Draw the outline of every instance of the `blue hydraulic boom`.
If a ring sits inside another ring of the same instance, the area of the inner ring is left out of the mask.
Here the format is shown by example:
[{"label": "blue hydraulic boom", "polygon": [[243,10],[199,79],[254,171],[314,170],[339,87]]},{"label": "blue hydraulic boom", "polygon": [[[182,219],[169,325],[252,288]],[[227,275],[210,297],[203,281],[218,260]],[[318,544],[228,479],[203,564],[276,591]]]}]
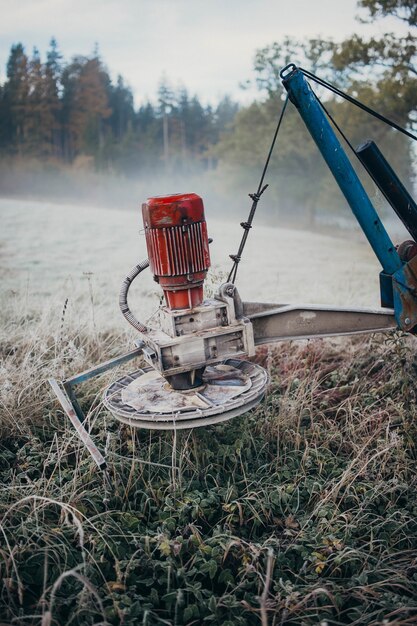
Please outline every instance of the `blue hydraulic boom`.
[{"label": "blue hydraulic boom", "polygon": [[417,324],[417,255],[410,259],[402,258],[390,238],[352,165],[325,114],[319,100],[313,92],[302,71],[293,64],[289,64],[281,72],[283,84],[288,93],[290,101],[295,105],[308,130],[315,142],[382,266],[382,271],[380,277],[382,306],[393,308],[398,326],[405,331],[413,331]]}]

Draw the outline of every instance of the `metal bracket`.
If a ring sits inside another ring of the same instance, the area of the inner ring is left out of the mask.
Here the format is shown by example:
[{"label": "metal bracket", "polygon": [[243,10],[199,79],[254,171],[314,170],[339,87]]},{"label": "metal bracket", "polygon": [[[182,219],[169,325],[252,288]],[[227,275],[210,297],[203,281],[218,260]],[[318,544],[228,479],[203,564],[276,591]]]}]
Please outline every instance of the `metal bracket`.
[{"label": "metal bracket", "polygon": [[407,332],[415,332],[417,325],[417,255],[408,262],[404,264],[402,268],[393,274],[392,279],[394,307],[397,321],[400,328]]},{"label": "metal bracket", "polygon": [[340,308],[331,306],[311,305],[279,305],[270,303],[243,302],[244,314],[252,321],[255,343],[256,345],[294,339],[307,339],[317,337],[336,336],[386,331],[397,327],[393,309],[384,308],[376,309]]},{"label": "metal bracket", "polygon": [[74,386],[100,375],[109,370],[133,359],[141,355],[143,351],[143,342],[136,342],[137,348],[126,354],[116,357],[61,382],[63,390],[58,381],[52,378],[48,379],[50,385],[68,418],[69,418],[81,440],[100,469],[105,470],[106,466],[105,458],[96,446],[84,425],[85,415],[79,403],[74,390]]}]

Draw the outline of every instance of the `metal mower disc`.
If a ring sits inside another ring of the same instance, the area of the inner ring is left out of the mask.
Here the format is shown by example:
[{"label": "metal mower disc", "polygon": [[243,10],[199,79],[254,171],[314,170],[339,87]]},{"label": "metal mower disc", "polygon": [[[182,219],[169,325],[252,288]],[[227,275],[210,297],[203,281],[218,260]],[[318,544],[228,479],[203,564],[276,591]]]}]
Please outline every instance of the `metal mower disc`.
[{"label": "metal mower disc", "polygon": [[259,365],[242,360],[228,359],[222,363],[207,369],[204,384],[200,387],[186,391],[173,390],[162,376],[152,368],[140,369],[119,379],[107,388],[103,396],[103,402],[116,419],[133,426],[146,429],[167,430],[184,429],[205,426],[228,420],[253,408],[261,401],[265,393],[268,380],[267,372]]}]

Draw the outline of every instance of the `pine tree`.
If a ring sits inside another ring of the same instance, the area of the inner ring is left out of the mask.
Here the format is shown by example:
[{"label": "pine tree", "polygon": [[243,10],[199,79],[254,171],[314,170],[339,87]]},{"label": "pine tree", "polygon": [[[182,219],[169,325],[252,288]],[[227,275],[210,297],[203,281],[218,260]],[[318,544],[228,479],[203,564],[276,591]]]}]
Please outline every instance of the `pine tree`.
[{"label": "pine tree", "polygon": [[47,60],[44,69],[44,103],[49,115],[48,137],[50,148],[49,153],[59,158],[62,154],[62,121],[61,117],[62,105],[60,99],[62,63],[62,56],[60,52],[55,37],[50,40],[50,47],[47,53]]},{"label": "pine tree", "polygon": [[169,119],[175,106],[175,95],[173,90],[166,77],[163,77],[160,82],[158,89],[158,97],[159,113],[162,119],[163,141],[163,158],[166,168],[170,169],[171,166],[170,159],[171,154],[170,145],[171,134],[170,129]]},{"label": "pine tree", "polygon": [[120,142],[127,133],[131,132],[133,126],[134,114],[134,110],[133,95],[129,87],[126,86],[122,76],[118,74],[116,86],[109,84],[109,90],[108,97],[111,114],[108,119],[113,135],[117,142]]},{"label": "pine tree", "polygon": [[32,57],[29,62],[28,71],[29,91],[24,123],[25,147],[26,154],[45,156],[47,154],[47,150],[43,140],[44,127],[45,121],[42,114],[43,100],[43,75],[41,59],[37,48],[34,48]]},{"label": "pine tree", "polygon": [[65,138],[65,150],[67,158],[71,160],[78,154],[82,152],[91,155],[98,156],[104,142],[104,122],[111,114],[108,101],[108,86],[110,82],[109,76],[103,67],[98,55],[91,58],[77,57],[64,69],[62,76],[63,94],[63,119]]},{"label": "pine tree", "polygon": [[0,155],[8,155],[13,151],[15,138],[11,107],[10,93],[7,91],[6,85],[2,86],[0,84]]},{"label": "pine tree", "polygon": [[9,125],[8,132],[11,142],[13,150],[20,154],[22,153],[25,137],[25,123],[27,111],[30,87],[29,82],[29,63],[22,44],[19,43],[12,46],[9,58],[7,64],[7,80],[4,89],[4,93],[5,105],[9,119]]}]

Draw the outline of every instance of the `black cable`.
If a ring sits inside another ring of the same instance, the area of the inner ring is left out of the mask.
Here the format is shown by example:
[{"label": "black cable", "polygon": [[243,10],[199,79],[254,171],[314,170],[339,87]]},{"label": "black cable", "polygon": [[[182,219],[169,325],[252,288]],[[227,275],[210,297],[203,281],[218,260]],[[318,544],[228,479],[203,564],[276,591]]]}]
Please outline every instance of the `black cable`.
[{"label": "black cable", "polygon": [[[370,170],[362,160],[350,141],[337,123],[333,117],[318,97],[314,91],[312,92],[316,100],[324,112],[330,120],[339,133],[351,150],[362,166],[375,183],[376,182]],[[412,234],[408,226],[405,222],[402,216],[398,214],[396,207],[392,205],[395,211],[411,234]],[[389,203],[391,201],[388,199]]]},{"label": "black cable", "polygon": [[324,80],[318,77],[304,68],[300,67],[298,69],[307,77],[341,97],[383,122],[414,140],[417,140],[417,136],[407,130],[363,103]]},{"label": "black cable", "polygon": [[266,174],[283,118],[289,98],[288,93],[283,105],[275,132],[262,173],[258,187],[257,192],[248,195],[253,201],[247,221],[240,224],[244,230],[237,254],[235,255],[229,255],[233,261],[233,265],[228,277],[227,282],[235,283],[237,271],[250,229],[251,229],[257,206],[261,196],[268,186],[268,184],[263,185]]}]

